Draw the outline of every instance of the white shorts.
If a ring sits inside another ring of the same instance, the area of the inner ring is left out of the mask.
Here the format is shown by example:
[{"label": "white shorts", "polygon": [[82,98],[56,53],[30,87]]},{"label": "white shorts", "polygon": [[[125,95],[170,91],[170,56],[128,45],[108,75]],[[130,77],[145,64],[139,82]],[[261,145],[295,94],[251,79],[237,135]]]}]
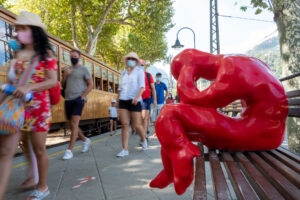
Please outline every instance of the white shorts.
[{"label": "white shorts", "polygon": [[152,122],[156,122],[157,119],[163,106],[165,105],[163,104],[157,104],[157,105],[155,108],[153,104],[151,104],[150,112],[151,120]]}]

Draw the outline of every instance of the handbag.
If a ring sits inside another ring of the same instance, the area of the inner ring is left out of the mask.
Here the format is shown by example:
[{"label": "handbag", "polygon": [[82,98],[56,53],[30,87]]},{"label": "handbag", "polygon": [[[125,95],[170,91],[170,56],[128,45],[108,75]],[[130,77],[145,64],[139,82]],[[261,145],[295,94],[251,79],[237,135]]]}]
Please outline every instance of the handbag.
[{"label": "handbag", "polygon": [[61,90],[59,82],[58,81],[55,87],[49,89],[49,91],[50,101],[51,105],[55,105],[59,103],[61,94]]},{"label": "handbag", "polygon": [[[20,131],[24,123],[25,117],[25,109],[23,100],[19,98],[15,98],[11,95],[6,97],[4,101],[0,104],[0,135],[3,135],[14,134]],[[39,61],[39,57],[37,56],[33,58],[32,58],[30,62],[28,63],[26,68],[23,73],[17,86],[22,86],[27,85],[30,80],[32,75],[35,71],[36,66],[37,66]]]}]

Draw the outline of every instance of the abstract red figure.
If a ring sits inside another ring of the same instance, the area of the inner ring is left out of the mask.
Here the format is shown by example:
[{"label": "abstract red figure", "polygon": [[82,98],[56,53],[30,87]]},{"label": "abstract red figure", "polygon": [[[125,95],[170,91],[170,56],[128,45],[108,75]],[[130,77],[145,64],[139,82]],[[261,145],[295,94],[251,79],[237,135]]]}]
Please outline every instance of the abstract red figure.
[{"label": "abstract red figure", "polygon": [[[215,148],[221,150],[229,150],[236,151],[243,150],[247,151],[258,150],[265,150],[277,148],[283,140],[286,119],[288,110],[287,105],[287,98],[282,85],[272,74],[270,68],[263,62],[255,58],[242,55],[214,55],[193,49],[185,50],[175,57],[171,65],[171,70],[173,75],[177,81],[177,88],[180,99],[180,104],[170,104],[164,106],[156,123],[156,133],[161,145],[161,155],[164,168],[150,184],[151,187],[163,188],[174,182],[176,194],[182,195],[193,180],[193,157],[200,155],[200,151],[191,141],[197,141],[201,142],[209,148]],[[244,108],[240,116],[236,118],[229,117],[221,113],[217,109],[225,106],[236,100],[241,100]],[[199,91],[196,86],[195,83],[199,78],[214,81],[207,90]]]}]

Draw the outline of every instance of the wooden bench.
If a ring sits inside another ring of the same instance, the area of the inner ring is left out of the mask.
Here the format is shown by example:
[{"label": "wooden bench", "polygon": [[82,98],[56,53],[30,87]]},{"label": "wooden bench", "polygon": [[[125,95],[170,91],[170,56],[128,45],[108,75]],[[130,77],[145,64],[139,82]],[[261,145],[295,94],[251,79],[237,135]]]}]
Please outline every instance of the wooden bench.
[{"label": "wooden bench", "polygon": [[[300,200],[300,156],[289,151],[281,147],[275,150],[267,151],[243,152],[235,152],[212,150],[207,150],[203,145],[199,144],[200,151],[203,152],[201,156],[196,158],[195,169],[195,176],[193,200],[213,199],[207,192],[206,184],[207,176],[211,173],[214,194],[214,198],[227,200],[232,199],[245,199],[249,200],[256,199],[267,199],[271,200],[290,199]],[[294,90],[287,93],[289,105],[289,117],[300,117],[300,90]],[[210,170],[205,170],[205,165],[208,165],[209,162]],[[229,178],[230,181],[226,181],[226,177]]]}]

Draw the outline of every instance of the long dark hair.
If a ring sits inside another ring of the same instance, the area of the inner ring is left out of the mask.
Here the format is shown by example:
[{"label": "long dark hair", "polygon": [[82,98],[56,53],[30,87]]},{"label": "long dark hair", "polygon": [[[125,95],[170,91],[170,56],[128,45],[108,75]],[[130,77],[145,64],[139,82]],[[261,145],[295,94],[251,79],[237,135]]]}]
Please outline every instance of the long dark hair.
[{"label": "long dark hair", "polygon": [[36,26],[28,26],[30,27],[32,31],[32,35],[34,43],[34,49],[37,54],[38,55],[39,55],[41,60],[44,61],[45,61],[48,56],[49,58],[49,52],[50,50],[52,54],[54,52],[52,49],[51,45],[49,41],[48,36],[45,31],[41,28]]}]

